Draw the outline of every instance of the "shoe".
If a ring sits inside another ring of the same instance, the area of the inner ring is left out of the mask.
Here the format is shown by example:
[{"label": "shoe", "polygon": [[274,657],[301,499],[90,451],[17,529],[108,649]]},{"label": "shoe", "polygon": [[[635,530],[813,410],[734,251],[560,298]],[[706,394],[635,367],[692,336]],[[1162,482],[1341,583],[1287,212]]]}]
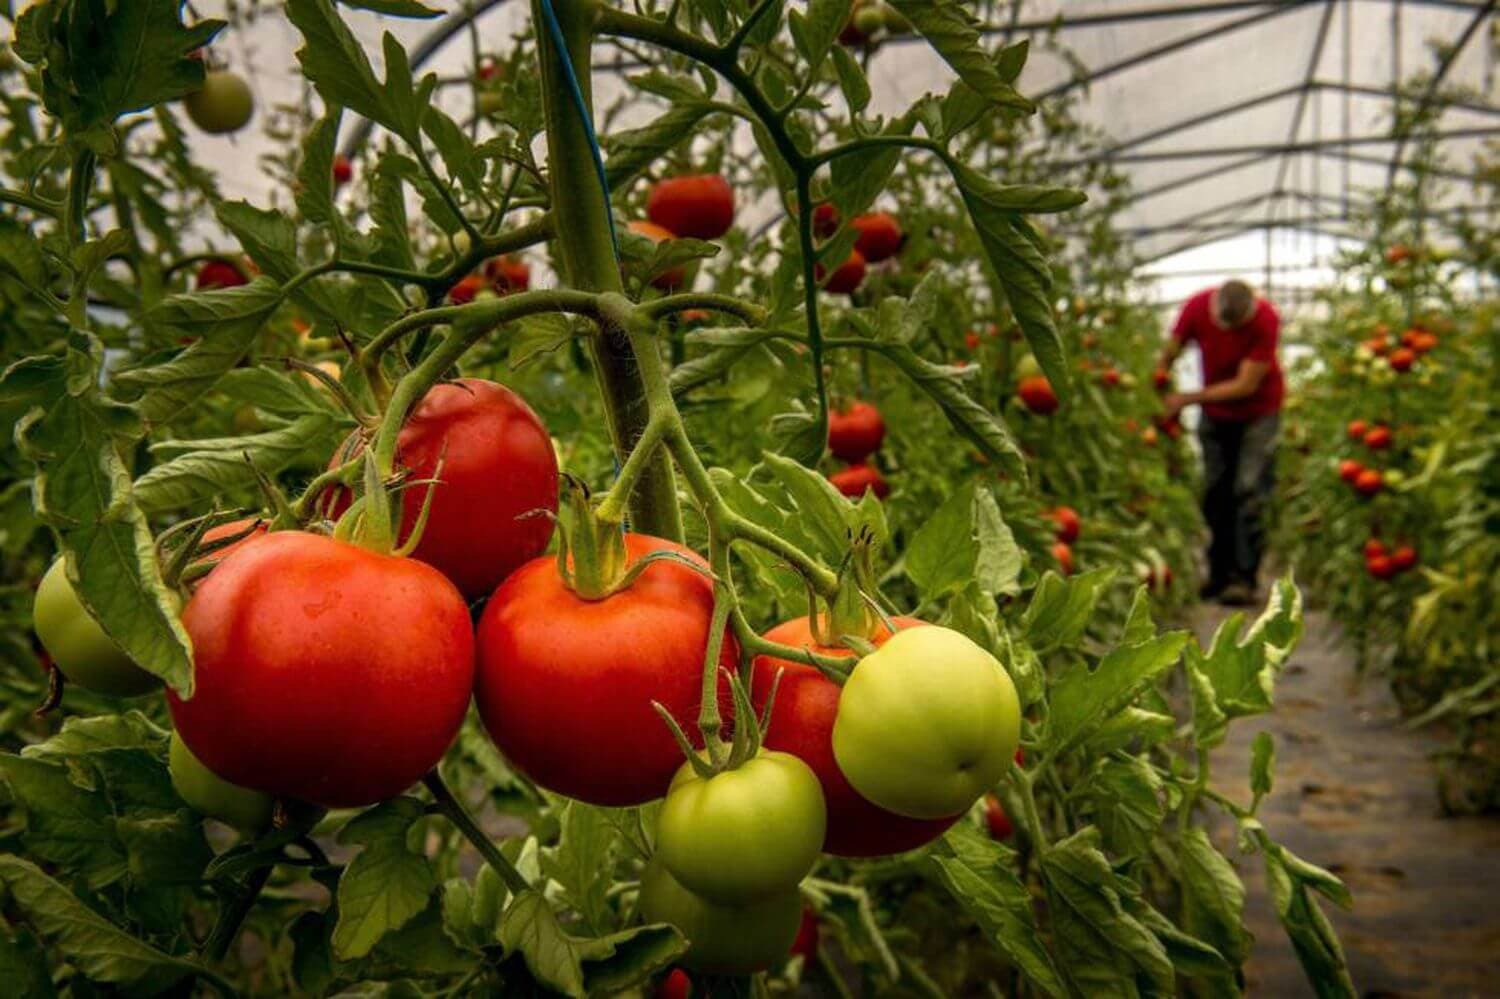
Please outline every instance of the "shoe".
[{"label": "shoe", "polygon": [[1220,603],[1227,606],[1241,607],[1254,605],[1257,601],[1257,596],[1255,590],[1250,584],[1240,581],[1235,581],[1224,587],[1218,597]]},{"label": "shoe", "polygon": [[1227,584],[1223,581],[1209,580],[1202,585],[1199,590],[1199,596],[1201,600],[1212,600],[1217,598],[1224,590]]}]

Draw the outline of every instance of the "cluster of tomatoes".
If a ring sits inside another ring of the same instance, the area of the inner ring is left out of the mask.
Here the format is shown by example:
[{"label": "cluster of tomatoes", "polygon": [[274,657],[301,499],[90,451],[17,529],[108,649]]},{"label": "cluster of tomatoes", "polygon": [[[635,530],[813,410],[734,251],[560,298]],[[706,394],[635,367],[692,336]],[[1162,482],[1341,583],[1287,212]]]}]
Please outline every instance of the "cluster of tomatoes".
[{"label": "cluster of tomatoes", "polygon": [[829,449],[833,456],[846,463],[845,467],[829,475],[829,481],[844,495],[857,500],[870,490],[882,501],[889,495],[890,486],[879,470],[870,460],[883,442],[886,430],[882,415],[872,403],[855,400],[846,408],[830,412],[828,442]]},{"label": "cluster of tomatoes", "polygon": [[[1382,470],[1366,464],[1355,458],[1347,458],[1340,461],[1338,467],[1338,477],[1361,495],[1371,497],[1377,495],[1388,485],[1399,485],[1403,474],[1397,469]],[[1390,448],[1393,440],[1392,430],[1384,424],[1355,419],[1347,425],[1346,434],[1351,441],[1360,444],[1374,452],[1381,452]]]},{"label": "cluster of tomatoes", "polygon": [[[1392,340],[1390,328],[1383,323],[1376,326],[1371,336],[1364,340],[1355,351],[1355,371],[1380,381],[1417,371],[1419,378],[1424,377],[1420,361],[1440,344],[1438,335],[1416,323],[1402,332],[1398,342]],[[1384,359],[1383,368],[1377,359]]]},{"label": "cluster of tomatoes", "polygon": [[[847,223],[856,233],[855,243],[848,256],[830,275],[820,263],[815,269],[815,275],[826,291],[838,294],[853,294],[863,283],[868,271],[868,265],[891,259],[900,251],[905,241],[905,234],[896,218],[887,212],[872,212],[856,216]],[[837,209],[831,202],[822,202],[815,207],[813,217],[814,232],[820,238],[827,239],[839,231],[841,219]]]},{"label": "cluster of tomatoes", "polygon": [[1419,560],[1415,547],[1408,543],[1401,543],[1391,550],[1380,539],[1372,537],[1363,545],[1363,551],[1367,573],[1377,580],[1386,581],[1415,567]]},{"label": "cluster of tomatoes", "polygon": [[1065,505],[1060,505],[1046,512],[1046,516],[1055,523],[1054,535],[1056,539],[1052,547],[1051,551],[1062,575],[1071,575],[1074,570],[1074,559],[1072,547],[1081,534],[1081,520],[1075,509]]},{"label": "cluster of tomatoes", "polygon": [[503,255],[486,260],[479,270],[460,279],[449,291],[448,300],[454,304],[466,304],[473,301],[528,290],[530,282],[530,268],[524,259],[514,255]]}]

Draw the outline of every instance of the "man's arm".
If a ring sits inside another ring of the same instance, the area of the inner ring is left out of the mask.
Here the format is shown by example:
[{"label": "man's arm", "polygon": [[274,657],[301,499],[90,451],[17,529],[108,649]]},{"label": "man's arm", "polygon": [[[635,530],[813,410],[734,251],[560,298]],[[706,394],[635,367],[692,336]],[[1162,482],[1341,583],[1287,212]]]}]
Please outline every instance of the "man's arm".
[{"label": "man's arm", "polygon": [[1197,392],[1173,394],[1166,397],[1165,404],[1170,417],[1186,406],[1195,404],[1229,402],[1249,397],[1255,393],[1271,368],[1270,362],[1247,359],[1240,363],[1235,376],[1231,379],[1210,385]]},{"label": "man's arm", "polygon": [[1163,348],[1157,364],[1159,370],[1170,371],[1174,363],[1180,356],[1184,348],[1184,341],[1175,335],[1168,338]]}]

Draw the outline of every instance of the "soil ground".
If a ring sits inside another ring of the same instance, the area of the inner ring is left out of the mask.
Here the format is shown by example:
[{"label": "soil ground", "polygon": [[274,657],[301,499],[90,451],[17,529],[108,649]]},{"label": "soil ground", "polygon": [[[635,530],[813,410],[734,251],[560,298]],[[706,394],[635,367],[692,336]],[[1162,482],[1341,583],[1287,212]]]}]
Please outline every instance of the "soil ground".
[{"label": "soil ground", "polygon": [[[1305,637],[1277,684],[1273,713],[1231,724],[1228,740],[1213,756],[1214,784],[1237,800],[1247,802],[1250,747],[1256,733],[1266,730],[1275,738],[1275,786],[1259,813],[1269,832],[1295,854],[1340,876],[1355,898],[1351,912],[1323,905],[1340,934],[1358,993],[1371,997],[1500,996],[1500,817],[1453,818],[1441,815],[1431,755],[1441,744],[1436,735],[1406,729],[1385,683],[1379,678],[1356,679],[1349,649],[1338,644],[1338,630],[1325,616],[1309,612]],[[1247,888],[1247,920],[1257,939],[1247,972],[1251,996],[1293,997],[1313,994],[1271,906],[1260,857],[1238,855],[1230,828],[1216,839],[1238,868]],[[1193,627],[1205,641],[1228,612],[1215,606],[1197,610]]]}]

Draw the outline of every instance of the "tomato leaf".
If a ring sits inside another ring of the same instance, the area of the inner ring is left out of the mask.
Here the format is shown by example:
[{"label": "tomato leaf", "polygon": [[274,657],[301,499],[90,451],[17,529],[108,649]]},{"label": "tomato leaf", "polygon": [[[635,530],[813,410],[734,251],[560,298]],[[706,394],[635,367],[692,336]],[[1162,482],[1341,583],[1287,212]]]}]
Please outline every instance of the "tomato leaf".
[{"label": "tomato leaf", "polygon": [[0,930],[0,981],[4,981],[16,999],[52,999],[58,994],[52,980],[47,955],[35,937],[25,927],[16,927],[13,932]]},{"label": "tomato leaf", "polygon": [[963,80],[978,93],[997,105],[1029,113],[1035,109],[1034,104],[1017,92],[1001,74],[1000,69],[980,44],[980,25],[977,19],[956,0],[890,0],[891,5],[907,18]]},{"label": "tomato leaf", "polygon": [[905,554],[904,570],[917,586],[925,602],[934,601],[960,589],[971,580],[975,580],[982,591],[992,595],[1003,592],[1014,592],[1022,563],[1022,555],[989,492],[978,488],[971,478],[951,493],[947,500],[914,533]]},{"label": "tomato leaf", "polygon": [[1045,995],[1060,997],[1067,994],[1036,923],[1030,894],[1015,872],[1015,852],[1008,847],[988,839],[966,822],[961,822],[942,838],[943,851],[932,853],[931,860],[939,882],[977,923],[987,938],[999,948],[1035,988]]},{"label": "tomato leaf", "polygon": [[1272,842],[1261,832],[1258,837],[1264,854],[1269,891],[1274,908],[1295,950],[1309,982],[1318,986],[1319,995],[1328,996],[1356,996],[1345,956],[1336,931],[1309,892],[1310,888],[1323,894],[1346,909],[1352,902],[1341,881],[1328,872],[1309,864]]},{"label": "tomato leaf", "polygon": [[1274,677],[1301,637],[1303,626],[1301,595],[1287,577],[1276,583],[1264,612],[1240,638],[1243,614],[1230,615],[1217,629],[1208,650],[1204,651],[1193,645],[1188,650],[1189,662],[1202,673],[1212,688],[1216,705],[1230,718],[1263,713],[1271,709]]},{"label": "tomato leaf", "polygon": [[810,74],[816,72],[850,17],[850,5],[844,0],[810,0],[805,14],[795,9],[788,12],[788,24],[793,41],[799,53],[808,64],[807,70]]},{"label": "tomato leaf", "polygon": [[363,9],[378,13],[399,17],[422,18],[432,18],[441,16],[442,10],[425,6],[415,0],[340,0],[344,5],[353,8]]},{"label": "tomato leaf", "polygon": [[842,92],[852,111],[856,113],[862,113],[869,104],[872,95],[869,83],[862,69],[854,56],[843,47],[835,47],[832,51],[834,66]]},{"label": "tomato leaf", "polygon": [[1245,888],[1233,866],[1216,848],[1202,827],[1189,827],[1176,843],[1183,893],[1183,929],[1212,945],[1233,964],[1240,965],[1249,957],[1252,939],[1244,925]]},{"label": "tomato leaf", "polygon": [[424,815],[422,803],[413,798],[401,797],[382,803],[356,817],[340,832],[340,842],[363,844],[363,848],[340,877],[337,894],[339,917],[332,938],[334,953],[343,961],[368,955],[385,934],[398,929],[426,908],[437,882],[427,857],[408,848],[410,830]]},{"label": "tomato leaf", "polygon": [[606,142],[608,157],[606,167],[609,184],[612,191],[621,189],[663,156],[694,135],[700,122],[712,110],[705,94],[694,100],[678,98],[670,109],[644,126],[613,133]]},{"label": "tomato leaf", "polygon": [[1043,574],[1022,617],[1022,625],[1029,643],[1040,653],[1073,644],[1083,633],[1103,590],[1113,579],[1116,570],[1102,567],[1070,578],[1060,576],[1050,570]]},{"label": "tomato leaf", "polygon": [[519,894],[507,909],[500,923],[500,940],[509,953],[519,953],[536,982],[567,996],[578,997],[625,988],[637,984],[685,952],[688,944],[673,927],[656,923],[596,938],[575,938],[564,931],[546,898],[535,890]]},{"label": "tomato leaf", "polygon": [[1049,732],[1049,748],[1055,752],[1065,752],[1130,703],[1177,662],[1191,637],[1185,632],[1171,632],[1138,644],[1118,646],[1106,654],[1092,672],[1082,663],[1076,663],[1056,680],[1050,689],[1051,724]]},{"label": "tomato leaf", "polygon": [[16,432],[23,451],[36,465],[36,514],[55,531],[69,560],[68,576],[83,603],[107,633],[138,666],[160,677],[185,696],[192,691],[191,644],[178,618],[177,598],[164,584],[145,515],[133,500],[124,456],[142,432],[135,411],[105,398],[99,390],[100,344],[94,336],[73,332],[64,358],[22,360],[0,375],[0,410],[19,401],[23,413]]},{"label": "tomato leaf", "polygon": [[1111,856],[1126,858],[1144,858],[1150,849],[1153,837],[1165,817],[1165,810],[1159,796],[1162,789],[1162,780],[1145,760],[1138,757],[1098,760],[1082,782],[1076,786],[1077,793],[1087,801],[1094,821]]},{"label": "tomato leaf", "polygon": [[611,884],[615,858],[620,844],[613,825],[604,814],[604,810],[579,801],[565,802],[558,818],[560,833],[557,845],[541,850],[541,866],[544,874],[561,886],[566,899],[582,917],[590,932],[597,934],[609,927],[612,921],[606,893]]},{"label": "tomato leaf", "polygon": [[168,955],[126,933],[83,904],[63,886],[29,862],[13,856],[0,856],[0,879],[13,905],[22,913],[29,924],[61,950],[75,967],[95,983],[120,986],[135,994],[152,994],[163,991],[190,976],[198,975],[210,980],[212,973],[188,961]]},{"label": "tomato leaf", "polygon": [[336,141],[343,110],[333,106],[309,131],[302,145],[302,155],[297,172],[297,182],[294,194],[298,209],[306,221],[323,224],[337,224],[341,219],[335,207],[333,169]]},{"label": "tomato leaf", "polygon": [[0,275],[9,274],[34,292],[47,290],[49,283],[49,269],[40,244],[36,237],[28,228],[9,216],[0,216]]}]

